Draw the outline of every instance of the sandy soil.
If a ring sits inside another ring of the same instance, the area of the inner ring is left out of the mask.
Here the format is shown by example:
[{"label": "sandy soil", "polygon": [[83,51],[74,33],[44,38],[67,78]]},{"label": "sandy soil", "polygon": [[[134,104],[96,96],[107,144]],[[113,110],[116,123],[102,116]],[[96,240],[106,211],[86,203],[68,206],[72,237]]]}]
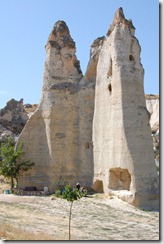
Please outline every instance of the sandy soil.
[{"label": "sandy soil", "polygon": [[[111,199],[105,197],[101,194],[85,197],[73,203],[71,231],[71,239],[74,240],[159,240],[159,212],[149,212],[138,209],[126,203],[115,197]],[[0,194],[0,226],[4,224],[11,224],[20,229],[36,233],[44,233],[52,235],[54,240],[68,240],[68,231],[69,211],[70,203],[65,200],[57,198],[52,201],[50,196],[43,197],[29,196],[21,196]]]}]

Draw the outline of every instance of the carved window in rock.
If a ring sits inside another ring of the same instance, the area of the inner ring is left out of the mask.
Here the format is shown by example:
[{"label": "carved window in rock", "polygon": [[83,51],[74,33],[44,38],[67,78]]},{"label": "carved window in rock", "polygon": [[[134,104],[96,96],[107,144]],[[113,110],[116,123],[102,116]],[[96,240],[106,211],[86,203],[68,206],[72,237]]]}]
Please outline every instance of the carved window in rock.
[{"label": "carved window in rock", "polygon": [[85,143],[85,148],[88,149],[90,148],[90,143],[88,142]]},{"label": "carved window in rock", "polygon": [[111,78],[113,73],[112,72],[112,60],[110,57],[109,67],[107,75],[107,78],[109,78],[109,82],[108,87],[109,93],[111,96],[112,90]]},{"label": "carved window in rock", "polygon": [[103,193],[104,192],[103,189],[103,182],[100,180],[96,180],[93,185],[93,189],[97,192],[99,193]]},{"label": "carved window in rock", "polygon": [[130,190],[131,178],[131,176],[128,170],[127,169],[117,168],[113,168],[109,170],[109,188],[115,190]]},{"label": "carved window in rock", "polygon": [[85,149],[89,149],[92,145],[93,147],[93,142],[91,141],[89,142],[85,142]]},{"label": "carved window in rock", "polygon": [[129,56],[129,60],[132,61],[134,61],[135,60],[133,56],[133,55],[130,54]]},{"label": "carved window in rock", "polygon": [[108,88],[108,89],[111,95],[112,90],[112,86],[111,83],[109,83]]}]

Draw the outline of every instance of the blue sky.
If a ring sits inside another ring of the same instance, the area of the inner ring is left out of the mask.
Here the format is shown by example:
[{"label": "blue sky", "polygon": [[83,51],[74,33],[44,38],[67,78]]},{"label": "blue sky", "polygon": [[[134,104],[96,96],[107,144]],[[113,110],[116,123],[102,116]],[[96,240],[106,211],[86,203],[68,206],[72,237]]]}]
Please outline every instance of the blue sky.
[{"label": "blue sky", "polygon": [[3,108],[12,97],[17,100],[24,99],[24,103],[39,103],[41,90],[43,79],[43,75],[44,63],[46,55],[44,48],[49,35],[56,21],[60,20],[64,20],[67,24],[70,30],[71,35],[76,44],[77,53],[77,57],[80,61],[81,67],[84,75],[89,59],[90,46],[95,38],[105,35],[113,19],[115,11],[122,6],[126,18],[132,20],[136,30],[135,35],[138,39],[142,49],[141,54],[141,61],[145,70],[144,84],[145,94],[159,94],[159,1],[155,0],[77,0],[0,0],[0,31],[1,35],[0,42],[0,108]]}]

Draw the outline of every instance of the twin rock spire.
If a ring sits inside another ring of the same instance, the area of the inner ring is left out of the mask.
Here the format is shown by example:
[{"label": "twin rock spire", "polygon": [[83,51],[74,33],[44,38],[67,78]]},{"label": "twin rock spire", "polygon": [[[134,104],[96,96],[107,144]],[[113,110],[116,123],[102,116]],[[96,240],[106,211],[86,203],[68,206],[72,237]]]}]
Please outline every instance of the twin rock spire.
[{"label": "twin rock spire", "polygon": [[126,20],[122,8],[119,8],[115,14],[114,19],[107,33],[107,37],[97,38],[91,46],[90,59],[85,76],[82,75],[79,62],[76,57],[75,43],[71,37],[68,27],[64,21],[58,21],[54,26],[46,44],[46,57],[44,71],[43,85],[40,104],[38,108],[28,121],[19,138],[18,143],[24,142],[25,156],[35,163],[34,167],[19,178],[19,187],[23,189],[27,186],[36,186],[40,191],[46,187],[53,193],[56,189],[56,184],[60,178],[68,184],[75,186],[77,182],[86,187],[92,187],[95,191],[117,196],[131,204],[141,207],[152,208],[158,208],[158,177],[154,160],[153,148],[148,114],[146,109],[143,84],[144,71],[140,61],[140,46],[134,35],[135,28],[130,20]]}]

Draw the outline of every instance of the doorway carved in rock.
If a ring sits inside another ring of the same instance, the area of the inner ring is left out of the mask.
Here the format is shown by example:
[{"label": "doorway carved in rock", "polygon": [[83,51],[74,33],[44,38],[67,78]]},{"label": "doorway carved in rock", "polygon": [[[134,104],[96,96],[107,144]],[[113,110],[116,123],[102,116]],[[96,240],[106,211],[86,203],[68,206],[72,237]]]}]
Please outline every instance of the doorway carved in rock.
[{"label": "doorway carved in rock", "polygon": [[103,182],[100,180],[96,180],[93,185],[93,189],[97,192],[99,193],[103,193],[104,192],[103,189]]}]

